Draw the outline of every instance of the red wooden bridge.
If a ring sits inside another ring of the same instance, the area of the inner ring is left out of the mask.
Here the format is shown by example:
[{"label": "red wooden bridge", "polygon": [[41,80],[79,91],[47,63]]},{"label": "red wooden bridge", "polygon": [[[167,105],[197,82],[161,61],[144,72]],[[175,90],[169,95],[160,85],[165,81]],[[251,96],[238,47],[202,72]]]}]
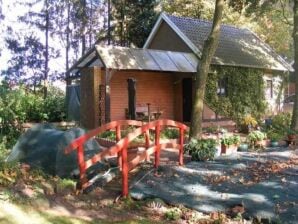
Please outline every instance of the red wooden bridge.
[{"label": "red wooden bridge", "polygon": [[[189,129],[187,126],[181,123],[171,120],[158,120],[147,123],[133,120],[122,120],[118,121],[114,121],[92,130],[76,139],[72,141],[70,145],[65,149],[65,153],[68,154],[77,149],[77,157],[80,174],[78,186],[82,189],[84,189],[91,185],[87,178],[86,172],[88,168],[103,160],[106,156],[113,156],[117,155],[119,168],[122,174],[122,194],[125,198],[129,194],[128,177],[128,173],[138,165],[142,161],[149,158],[150,155],[154,153],[155,155],[154,167],[157,168],[159,165],[161,149],[170,148],[174,148],[179,149],[179,165],[183,165],[183,148],[185,131]],[[116,134],[116,144],[104,150],[87,160],[84,157],[84,143],[89,140],[108,130],[115,130]],[[137,155],[128,162],[128,147],[131,142],[140,135],[144,135],[145,139],[145,146],[146,150],[141,154]],[[179,129],[179,139],[178,143],[168,143],[160,144],[160,132],[162,127],[173,127]],[[121,139],[121,128],[131,126],[138,127],[134,131],[130,133],[125,137]],[[154,142],[150,144],[149,131],[152,130],[151,133],[154,133]]]}]

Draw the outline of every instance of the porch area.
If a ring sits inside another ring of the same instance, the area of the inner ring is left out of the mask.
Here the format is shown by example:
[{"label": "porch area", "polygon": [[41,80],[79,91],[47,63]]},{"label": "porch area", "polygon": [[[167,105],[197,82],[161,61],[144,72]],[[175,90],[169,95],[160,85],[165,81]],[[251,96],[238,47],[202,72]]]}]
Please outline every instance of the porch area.
[{"label": "porch area", "polygon": [[[198,60],[193,53],[176,52],[142,49],[135,49],[119,47],[107,47],[96,46],[94,50],[90,52],[70,70],[75,71],[68,76],[68,86],[72,85],[74,79],[78,79],[80,84],[80,124],[87,129],[91,129],[111,121],[128,119],[145,121],[146,122],[158,119],[170,119],[189,124],[191,120],[191,113],[194,90],[193,86],[194,82],[192,77],[196,71]],[[205,105],[203,119],[206,121],[204,126],[221,126],[226,124],[233,127],[234,124],[217,116],[207,105]]]}]

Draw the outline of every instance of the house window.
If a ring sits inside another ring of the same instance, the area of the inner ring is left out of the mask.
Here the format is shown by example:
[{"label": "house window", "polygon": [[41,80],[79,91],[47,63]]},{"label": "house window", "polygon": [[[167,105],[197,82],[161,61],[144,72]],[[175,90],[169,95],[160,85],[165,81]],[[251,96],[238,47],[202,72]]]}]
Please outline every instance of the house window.
[{"label": "house window", "polygon": [[269,98],[273,98],[273,81],[271,80],[267,80],[266,83],[266,96]]},{"label": "house window", "polygon": [[223,78],[218,81],[217,95],[220,96],[226,96],[227,94],[227,82],[226,78]]}]

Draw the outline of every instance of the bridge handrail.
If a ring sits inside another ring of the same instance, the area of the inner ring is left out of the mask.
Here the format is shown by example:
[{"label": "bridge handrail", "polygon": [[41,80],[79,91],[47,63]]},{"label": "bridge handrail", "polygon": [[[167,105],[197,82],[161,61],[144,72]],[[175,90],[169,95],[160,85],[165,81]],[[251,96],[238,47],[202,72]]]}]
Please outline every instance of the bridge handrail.
[{"label": "bridge handrail", "polygon": [[118,121],[113,121],[109,123],[103,125],[90,131],[83,135],[75,139],[66,147],[65,152],[67,154],[79,147],[80,145],[85,143],[86,142],[90,139],[106,131],[117,128],[119,126],[124,126],[126,125],[131,126],[135,126],[139,127],[143,125],[143,123],[142,121],[130,120],[120,120]]},{"label": "bridge handrail", "polygon": [[[123,196],[128,196],[128,173],[132,166],[136,166],[139,162],[137,159],[136,164],[131,164],[130,168],[127,159],[127,149],[130,142],[140,135],[145,134],[146,140],[146,148],[145,155],[148,156],[152,153],[155,153],[155,162],[154,166],[157,168],[159,164],[160,150],[162,146],[166,146],[168,144],[160,144],[160,130],[161,126],[168,126],[172,127],[179,128],[179,144],[175,144],[172,146],[179,148],[179,164],[183,166],[183,152],[184,134],[189,128],[185,125],[179,122],[171,120],[164,119],[162,120],[158,120],[147,123],[144,123],[140,121],[128,120],[114,121],[100,127],[92,130],[81,136],[72,141],[70,145],[65,148],[65,154],[69,154],[73,150],[77,149],[78,157],[77,155],[80,174],[80,181],[82,189],[83,187],[88,181],[86,177],[86,170],[96,163],[102,160],[105,156],[118,154],[118,164],[122,171],[122,192]],[[85,162],[84,155],[84,143],[93,137],[101,133],[111,129],[116,129],[116,138],[117,142],[116,145],[102,151],[86,161]],[[130,125],[139,127],[125,137],[121,139],[121,126],[125,126]],[[155,146],[149,148],[150,141],[149,138],[149,130],[153,129],[155,130]]]}]

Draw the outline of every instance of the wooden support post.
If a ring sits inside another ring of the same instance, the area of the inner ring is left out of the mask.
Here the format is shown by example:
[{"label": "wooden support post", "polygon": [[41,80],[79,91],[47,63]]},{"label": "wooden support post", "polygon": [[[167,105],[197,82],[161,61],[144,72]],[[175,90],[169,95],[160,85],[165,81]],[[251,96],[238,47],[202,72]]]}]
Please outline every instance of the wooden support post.
[{"label": "wooden support post", "polygon": [[129,119],[134,120],[136,119],[136,80],[134,78],[130,78],[126,81],[128,82],[128,111]]},{"label": "wooden support post", "polygon": [[183,149],[184,145],[183,147],[184,143],[184,131],[181,127],[180,129],[179,142],[180,146],[179,151],[179,165],[183,165],[183,161],[184,147]]},{"label": "wooden support post", "polygon": [[122,149],[122,195],[123,197],[127,197],[129,192],[128,189],[128,169],[127,152],[127,145],[125,145]]},{"label": "wooden support post", "polygon": [[84,156],[84,146],[82,145],[81,144],[78,148],[77,153],[78,163],[80,174],[80,182],[78,186],[79,189],[82,189],[83,185],[87,182],[86,173],[85,163]]},{"label": "wooden support post", "polygon": [[148,112],[147,110],[148,114],[148,122],[152,121],[151,120],[151,114],[150,105],[152,104],[148,103],[147,104],[147,108]]},{"label": "wooden support post", "polygon": [[[150,146],[150,133],[148,129],[145,133],[145,145],[147,151]],[[147,154],[146,157],[146,162],[150,162],[150,155]]]},{"label": "wooden support post", "polygon": [[111,119],[110,114],[110,87],[111,71],[110,72],[108,68],[107,69],[106,67],[105,76],[105,122],[108,123],[109,123]]},{"label": "wooden support post", "polygon": [[155,143],[156,147],[155,156],[155,162],[154,167],[157,168],[158,168],[160,159],[159,156],[160,158],[160,126],[158,123],[155,128]]},{"label": "wooden support post", "polygon": [[[116,128],[116,142],[118,143],[120,141],[121,137],[121,130],[120,125],[117,125]],[[122,157],[121,152],[118,152],[117,155],[117,160],[120,172],[122,169]]]}]

